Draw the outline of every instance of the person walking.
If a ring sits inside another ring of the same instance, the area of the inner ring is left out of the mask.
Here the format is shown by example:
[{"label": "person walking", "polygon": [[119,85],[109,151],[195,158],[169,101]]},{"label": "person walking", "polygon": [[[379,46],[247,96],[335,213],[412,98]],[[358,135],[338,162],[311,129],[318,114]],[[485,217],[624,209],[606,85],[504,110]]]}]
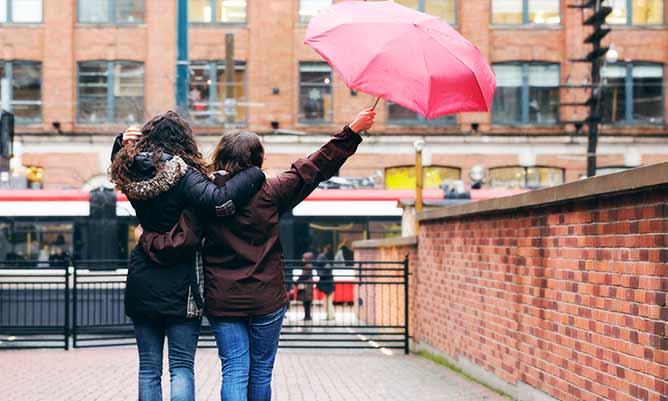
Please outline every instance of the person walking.
[{"label": "person walking", "polygon": [[302,302],[304,310],[304,321],[311,321],[312,317],[311,313],[314,296],[314,285],[313,264],[314,256],[312,252],[305,252],[302,257],[303,265],[301,274],[297,281],[297,300]]},{"label": "person walking", "polygon": [[325,300],[326,320],[334,320],[335,318],[333,299],[333,294],[335,290],[335,285],[331,262],[334,259],[331,245],[327,244],[323,248],[316,259],[316,266],[318,278],[317,288],[325,295]]},{"label": "person walking", "polygon": [[[110,178],[129,199],[143,228],[159,233],[168,231],[175,225],[186,208],[194,208],[201,215],[209,219],[231,215],[254,195],[264,182],[264,175],[258,167],[252,166],[242,171],[223,186],[214,185],[205,175],[205,164],[198,150],[189,125],[173,111],[152,118],[140,130],[134,129],[118,136],[113,146]],[[202,305],[195,248],[185,249],[172,257],[166,266],[157,263],[140,245],[130,253],[125,295],[125,312],[133,321],[139,357],[138,396],[139,401],[162,401],[162,371],[163,345],[166,336],[169,350],[170,396],[171,401],[191,401],[195,398],[194,375],[194,359],[200,330]]]},{"label": "person walking", "polygon": [[[289,170],[268,179],[253,199],[226,222],[207,220],[203,227],[204,243],[203,248],[205,280],[205,312],[215,336],[222,367],[221,401],[270,401],[272,373],[282,324],[289,298],[285,283],[283,256],[279,226],[280,216],[292,209],[317,188],[319,183],[332,177],[356,150],[362,139],[359,133],[372,128],[376,112],[370,109],[358,114],[354,121],[332,137],[330,141],[306,158],[296,160]],[[215,182],[222,185],[250,166],[262,167],[264,152],[260,139],[254,132],[232,131],[223,135],[213,152],[211,169],[216,171]],[[150,253],[159,253],[177,242],[172,239],[191,229],[180,224],[167,233],[144,232],[139,243]]]}]

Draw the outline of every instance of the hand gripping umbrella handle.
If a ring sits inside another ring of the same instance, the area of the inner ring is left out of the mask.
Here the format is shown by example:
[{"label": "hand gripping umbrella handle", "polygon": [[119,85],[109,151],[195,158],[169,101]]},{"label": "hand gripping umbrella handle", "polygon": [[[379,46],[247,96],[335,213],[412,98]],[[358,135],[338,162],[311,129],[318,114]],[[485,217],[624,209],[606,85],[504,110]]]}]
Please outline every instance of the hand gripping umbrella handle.
[{"label": "hand gripping umbrella handle", "polygon": [[[371,106],[371,110],[375,110],[380,100],[380,97],[377,97],[372,107]],[[368,137],[368,131],[364,130],[361,134],[366,137],[367,135]]]}]

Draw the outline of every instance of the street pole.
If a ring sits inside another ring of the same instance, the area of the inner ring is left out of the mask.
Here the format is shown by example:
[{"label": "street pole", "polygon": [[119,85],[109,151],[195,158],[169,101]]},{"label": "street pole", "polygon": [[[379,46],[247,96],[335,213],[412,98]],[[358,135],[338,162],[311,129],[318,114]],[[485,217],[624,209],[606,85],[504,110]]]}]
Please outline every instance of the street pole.
[{"label": "street pole", "polygon": [[418,213],[422,212],[423,208],[423,173],[422,152],[424,145],[424,140],[417,140],[414,142],[415,154],[415,176],[416,180],[415,193],[415,207],[416,217],[415,219],[416,235],[419,235],[419,221],[417,218]]},{"label": "street pole", "polygon": [[176,75],[176,86],[175,90],[176,100],[176,108],[178,113],[184,118],[188,118],[188,80],[189,68],[188,53],[188,0],[178,0],[177,9],[177,52]]},{"label": "street pole", "polygon": [[612,12],[612,8],[602,4],[604,0],[583,0],[582,3],[568,6],[569,8],[588,9],[592,9],[592,15],[585,19],[584,25],[593,27],[592,32],[585,40],[585,44],[592,44],[592,51],[583,59],[571,60],[577,62],[585,62],[591,64],[591,85],[587,86],[591,88],[591,95],[588,101],[584,103],[565,103],[562,105],[585,105],[589,107],[589,115],[586,121],[588,126],[587,165],[587,176],[591,177],[596,175],[597,165],[597,146],[598,142],[599,126],[601,119],[601,114],[600,106],[602,93],[601,82],[601,60],[605,56],[609,49],[602,46],[602,39],[610,32],[610,28],[606,26],[606,18]]},{"label": "street pole", "polygon": [[234,33],[226,33],[225,38],[225,68],[224,72],[225,82],[225,98],[224,105],[225,119],[226,123],[230,124],[234,123],[236,106],[235,99],[235,74],[234,51]]}]

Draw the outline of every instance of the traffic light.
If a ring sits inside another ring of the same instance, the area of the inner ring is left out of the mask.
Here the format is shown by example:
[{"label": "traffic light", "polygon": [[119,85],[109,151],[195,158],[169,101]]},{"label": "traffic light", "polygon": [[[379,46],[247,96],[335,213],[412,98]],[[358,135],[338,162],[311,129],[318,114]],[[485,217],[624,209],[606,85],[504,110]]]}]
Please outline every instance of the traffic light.
[{"label": "traffic light", "polygon": [[0,158],[10,159],[13,155],[14,122],[14,115],[8,112],[1,111],[0,120]]},{"label": "traffic light", "polygon": [[596,175],[596,151],[598,139],[598,127],[601,120],[601,112],[600,107],[602,94],[601,81],[601,61],[608,51],[609,47],[602,47],[602,40],[610,33],[610,29],[606,24],[606,18],[612,13],[612,8],[608,6],[603,6],[603,0],[584,0],[582,4],[569,5],[569,8],[578,8],[584,10],[591,10],[591,14],[584,20],[584,26],[592,26],[592,32],[585,38],[584,43],[592,45],[592,50],[582,59],[571,60],[577,62],[585,62],[591,64],[591,85],[585,85],[582,87],[591,90],[591,95],[588,100],[582,103],[572,103],[563,105],[572,105],[585,106],[589,108],[589,115],[584,122],[588,125],[587,171],[589,177]]}]

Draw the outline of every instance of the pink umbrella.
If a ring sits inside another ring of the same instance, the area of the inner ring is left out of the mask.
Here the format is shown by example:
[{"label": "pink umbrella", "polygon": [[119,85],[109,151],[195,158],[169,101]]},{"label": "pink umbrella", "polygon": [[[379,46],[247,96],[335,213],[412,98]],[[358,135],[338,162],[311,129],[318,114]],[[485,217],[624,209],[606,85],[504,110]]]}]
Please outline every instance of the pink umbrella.
[{"label": "pink umbrella", "polygon": [[304,43],[310,46],[328,62],[338,73],[350,88],[386,99],[419,113],[430,119],[453,113],[490,110],[496,84],[494,73],[477,48],[439,18],[402,6],[391,1],[345,1],[337,4],[323,11],[310,21]]}]

